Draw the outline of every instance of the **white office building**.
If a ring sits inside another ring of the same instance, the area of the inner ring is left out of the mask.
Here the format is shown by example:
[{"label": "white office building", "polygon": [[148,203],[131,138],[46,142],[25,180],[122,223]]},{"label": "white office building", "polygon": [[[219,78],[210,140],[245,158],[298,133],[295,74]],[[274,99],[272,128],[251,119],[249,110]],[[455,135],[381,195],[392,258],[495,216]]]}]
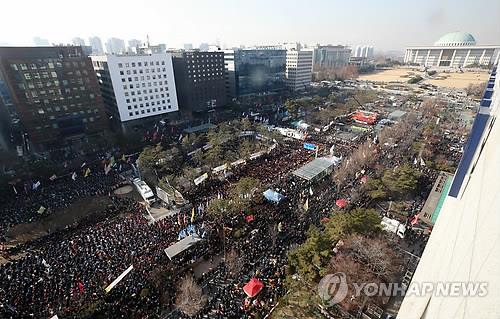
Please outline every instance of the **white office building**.
[{"label": "white office building", "polygon": [[291,49],[287,50],[286,55],[286,70],[285,74],[287,87],[289,90],[296,91],[303,90],[310,86],[312,78],[313,58],[314,49],[300,49],[300,45],[297,49]]},{"label": "white office building", "polygon": [[435,42],[433,46],[418,46],[406,48],[404,63],[410,65],[416,65],[428,67],[451,68],[463,68],[472,67],[491,66],[499,59],[500,51],[500,45],[477,45],[475,38],[471,34],[463,32],[453,32],[445,35]]},{"label": "white office building", "polygon": [[178,111],[178,106],[171,54],[167,53],[157,53],[144,49],[137,54],[117,55],[116,54],[95,56],[91,57],[101,90],[102,96],[111,117],[119,121],[122,125],[122,129],[126,131],[128,126],[123,125],[123,123],[129,122],[132,126],[135,120],[143,120],[147,118],[166,118],[168,114]]}]

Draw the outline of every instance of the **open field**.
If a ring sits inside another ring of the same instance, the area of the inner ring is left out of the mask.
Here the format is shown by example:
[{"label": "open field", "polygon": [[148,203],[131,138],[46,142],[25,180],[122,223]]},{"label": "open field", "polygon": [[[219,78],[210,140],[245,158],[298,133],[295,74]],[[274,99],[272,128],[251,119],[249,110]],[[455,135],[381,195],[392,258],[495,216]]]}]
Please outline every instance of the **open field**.
[{"label": "open field", "polygon": [[[442,87],[455,88],[465,88],[470,84],[477,84],[485,82],[488,78],[488,74],[486,71],[482,72],[474,71],[475,72],[453,73],[447,73],[439,72],[430,79],[425,79],[420,83],[427,83]],[[408,81],[412,76],[419,75],[424,77],[424,73],[416,69],[397,68],[393,69],[380,71],[368,74],[360,75],[359,80],[365,80],[379,82],[399,82],[403,83]]]}]

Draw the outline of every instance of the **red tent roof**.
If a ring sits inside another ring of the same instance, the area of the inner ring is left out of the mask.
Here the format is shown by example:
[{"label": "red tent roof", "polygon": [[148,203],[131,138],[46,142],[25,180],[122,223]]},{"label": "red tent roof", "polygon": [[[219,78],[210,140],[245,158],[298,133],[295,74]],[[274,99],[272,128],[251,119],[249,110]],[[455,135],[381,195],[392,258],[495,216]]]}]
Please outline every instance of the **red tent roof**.
[{"label": "red tent roof", "polygon": [[347,200],[343,199],[339,199],[336,201],[336,205],[340,208],[344,208],[347,204]]},{"label": "red tent roof", "polygon": [[244,292],[250,297],[254,297],[255,296],[263,289],[264,285],[261,281],[255,278],[252,278],[243,288]]}]

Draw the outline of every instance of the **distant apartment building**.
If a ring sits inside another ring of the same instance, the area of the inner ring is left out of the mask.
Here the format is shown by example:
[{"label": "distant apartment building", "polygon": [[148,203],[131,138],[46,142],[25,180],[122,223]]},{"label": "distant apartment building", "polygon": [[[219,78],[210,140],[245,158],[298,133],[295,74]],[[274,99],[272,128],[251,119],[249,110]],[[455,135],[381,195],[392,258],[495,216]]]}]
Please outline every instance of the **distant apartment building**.
[{"label": "distant apartment building", "polygon": [[33,42],[35,45],[36,46],[48,46],[50,45],[48,40],[44,38],[38,37],[38,36],[33,38]]},{"label": "distant apartment building", "polygon": [[72,40],[72,44],[76,45],[77,46],[85,46],[85,40],[79,37],[74,37]]},{"label": "distant apartment building", "polygon": [[199,48],[200,51],[207,51],[209,50],[209,46],[211,46],[207,43],[200,43]]},{"label": "distant apartment building", "polygon": [[122,131],[126,132],[136,126],[142,126],[148,123],[171,117],[178,111],[178,105],[171,53],[156,53],[143,48],[139,53],[123,55],[111,54],[91,57],[101,90],[103,99],[109,114],[114,119],[113,124],[119,124]]},{"label": "distant apartment building", "polygon": [[136,39],[132,39],[128,41],[128,47],[127,51],[136,53],[137,51],[137,47],[141,46],[141,41]]},{"label": "distant apartment building", "polygon": [[102,133],[107,127],[107,120],[97,81],[94,74],[91,61],[83,52],[81,46],[69,46],[65,47],[0,47],[0,87],[2,87],[2,99],[7,105],[12,124],[17,128],[16,134],[22,136],[23,140],[22,148],[27,150],[34,145],[37,151],[47,151],[72,145],[77,147],[90,136]]},{"label": "distant apartment building", "polygon": [[183,46],[185,50],[192,50],[193,48],[193,47],[192,43],[185,43]]},{"label": "distant apartment building", "polygon": [[326,45],[324,46],[317,46],[314,50],[314,62],[313,62],[315,70],[323,68],[339,68],[348,65],[351,54],[351,49],[347,47],[340,45],[332,46],[334,45]]},{"label": "distant apartment building", "polygon": [[121,39],[117,38],[109,38],[105,45],[106,47],[106,53],[111,54],[121,54],[125,52],[126,52],[125,41]]},{"label": "distant apartment building", "polygon": [[294,91],[298,91],[303,90],[309,87],[311,83],[312,78],[313,58],[313,49],[302,49],[299,47],[295,49],[291,49],[287,50],[286,55],[286,70],[285,74],[286,78],[286,84],[288,89]]},{"label": "distant apartment building", "polygon": [[228,50],[224,50],[224,56],[226,72],[226,81],[227,91],[231,98],[250,95],[266,95],[280,92],[286,89],[285,79],[286,63],[286,50],[281,47],[259,47],[255,48]]},{"label": "distant apartment building", "polygon": [[404,60],[405,64],[429,67],[460,69],[470,67],[488,67],[498,62],[500,54],[500,44],[492,45],[477,45],[475,38],[471,34],[464,32],[452,32],[443,36],[431,46],[419,46],[406,48]]},{"label": "distant apartment building", "polygon": [[173,53],[173,63],[178,101],[182,113],[198,113],[210,111],[225,105],[227,101],[225,86],[224,67],[224,55],[223,51],[215,52],[199,51],[181,51]]},{"label": "distant apartment building", "polygon": [[372,46],[363,46],[359,45],[355,47],[355,48],[352,52],[352,57],[363,58],[364,58],[367,60],[372,60],[374,56],[374,47]]},{"label": "distant apartment building", "polygon": [[92,48],[92,53],[95,54],[103,54],[104,52],[104,51],[101,39],[98,37],[90,37],[89,40],[89,44]]}]

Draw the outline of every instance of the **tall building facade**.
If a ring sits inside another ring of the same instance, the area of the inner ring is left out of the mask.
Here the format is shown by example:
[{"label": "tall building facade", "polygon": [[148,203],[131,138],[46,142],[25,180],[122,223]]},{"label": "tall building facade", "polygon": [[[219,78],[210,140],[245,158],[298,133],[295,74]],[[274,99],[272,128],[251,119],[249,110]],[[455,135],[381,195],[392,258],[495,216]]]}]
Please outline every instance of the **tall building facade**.
[{"label": "tall building facade", "polygon": [[271,94],[280,92],[286,89],[285,71],[286,71],[286,50],[279,47],[259,47],[255,48],[228,50],[224,51],[225,66],[227,75],[226,80],[228,91],[234,97],[261,94]]},{"label": "tall building facade", "polygon": [[89,40],[89,44],[92,48],[92,53],[95,54],[103,54],[104,52],[104,51],[101,39],[99,37],[95,36],[96,37],[90,37]]},{"label": "tall building facade", "polygon": [[497,210],[500,205],[500,154],[498,146],[500,142],[500,124],[495,121],[500,114],[500,79],[494,66],[489,79],[460,162],[427,244],[410,284],[410,289],[417,288],[405,296],[397,316],[398,319],[413,319],[448,318],[453,319],[480,318],[500,318],[500,308],[498,304],[500,297],[500,215]]},{"label": "tall building facade", "polygon": [[314,50],[314,69],[329,68],[339,68],[348,65],[351,54],[351,49],[347,47],[339,45],[335,46],[331,45],[327,45],[325,46],[317,46]]},{"label": "tall building facade", "polygon": [[125,41],[121,39],[117,38],[109,38],[105,45],[106,47],[106,53],[111,54],[121,54],[125,52],[126,52]]},{"label": "tall building facade", "polygon": [[286,55],[286,84],[288,89],[294,91],[298,91],[306,89],[310,86],[312,78],[313,58],[313,49],[298,49],[298,50],[294,49],[287,50]]},{"label": "tall building facade", "polygon": [[475,38],[471,34],[463,32],[452,32],[443,36],[431,46],[410,47],[406,48],[404,63],[410,65],[416,65],[428,67],[447,68],[487,67],[497,63],[500,55],[500,44],[492,45],[477,45]]},{"label": "tall building facade", "polygon": [[97,81],[94,74],[91,61],[83,52],[80,46],[69,46],[67,47],[0,47],[0,68],[2,87],[7,88],[3,95],[7,95],[11,105],[10,111],[12,119],[19,119],[19,126],[26,148],[33,144],[37,150],[46,151],[68,145],[76,145],[90,135],[102,133],[107,127],[107,120]]},{"label": "tall building facade", "polygon": [[122,130],[126,132],[134,126],[169,117],[178,110],[178,105],[171,53],[156,53],[144,50],[136,54],[118,55],[114,54],[110,55],[92,56],[92,63],[98,79],[104,102],[111,117],[120,125]]},{"label": "tall building facade", "polygon": [[225,86],[224,67],[224,53],[220,51],[219,52],[197,51],[181,51],[173,53],[173,63],[178,101],[182,112],[186,112],[197,113],[209,111],[225,105],[227,101]]}]

